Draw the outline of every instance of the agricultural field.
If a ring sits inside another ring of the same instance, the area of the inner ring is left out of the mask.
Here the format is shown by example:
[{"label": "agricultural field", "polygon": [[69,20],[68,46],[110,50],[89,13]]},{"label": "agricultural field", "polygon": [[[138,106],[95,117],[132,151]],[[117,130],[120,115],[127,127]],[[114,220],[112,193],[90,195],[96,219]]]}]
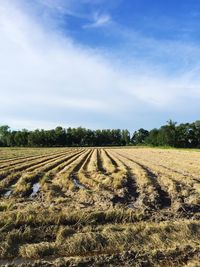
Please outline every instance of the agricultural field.
[{"label": "agricultural field", "polygon": [[0,266],[185,266],[189,267],[200,266],[200,152],[187,150],[142,148],[17,148],[0,148]]}]

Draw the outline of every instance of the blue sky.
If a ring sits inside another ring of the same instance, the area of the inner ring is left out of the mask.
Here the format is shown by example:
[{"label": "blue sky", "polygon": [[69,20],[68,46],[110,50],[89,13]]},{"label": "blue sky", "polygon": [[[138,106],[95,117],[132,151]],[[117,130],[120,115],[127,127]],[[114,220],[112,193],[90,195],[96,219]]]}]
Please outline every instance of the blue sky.
[{"label": "blue sky", "polygon": [[66,0],[0,0],[0,94],[1,98],[0,111],[0,124],[8,124],[15,129],[51,128],[60,125],[64,127],[70,126],[74,127],[81,126],[89,128],[127,128],[132,131],[141,127],[148,129],[161,126],[170,118],[178,122],[194,121],[200,118],[200,61],[200,33],[199,29],[200,19],[200,2],[196,0]]}]

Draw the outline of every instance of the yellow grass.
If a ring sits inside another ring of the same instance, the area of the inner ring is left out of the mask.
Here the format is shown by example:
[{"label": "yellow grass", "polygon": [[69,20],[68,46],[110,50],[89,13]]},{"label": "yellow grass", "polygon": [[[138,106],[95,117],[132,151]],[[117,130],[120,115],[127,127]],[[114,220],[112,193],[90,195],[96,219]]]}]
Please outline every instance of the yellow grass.
[{"label": "yellow grass", "polygon": [[[18,260],[25,265],[34,266],[37,259],[39,266],[43,264],[56,266],[62,262],[63,266],[68,266],[69,262],[75,266],[81,265],[90,266],[91,261],[96,266],[143,266],[144,262],[148,266],[199,266],[200,256],[200,155],[198,151],[164,149],[142,148],[44,148],[37,149],[21,148],[8,149],[0,148],[0,263],[15,266]],[[40,185],[35,193],[34,184]]]}]

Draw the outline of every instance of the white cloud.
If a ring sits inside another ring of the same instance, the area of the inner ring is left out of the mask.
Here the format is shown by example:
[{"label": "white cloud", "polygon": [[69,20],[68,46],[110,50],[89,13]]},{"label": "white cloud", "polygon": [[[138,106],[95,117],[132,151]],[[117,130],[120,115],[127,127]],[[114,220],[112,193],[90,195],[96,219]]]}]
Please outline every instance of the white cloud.
[{"label": "white cloud", "polygon": [[104,14],[94,13],[94,14],[91,20],[92,20],[92,22],[88,24],[86,24],[82,27],[85,28],[96,28],[105,26],[111,23],[112,21],[111,16],[108,14]]},{"label": "white cloud", "polygon": [[[118,60],[114,55],[108,56],[99,51],[86,48],[78,44],[69,38],[51,31],[28,16],[23,10],[13,5],[11,1],[7,0],[1,3],[0,12],[0,114],[0,122],[8,122],[14,127],[25,127],[34,128],[38,122],[38,127],[45,127],[59,124],[76,126],[80,125],[94,127],[129,127],[133,124],[142,126],[140,114],[147,116],[151,113],[163,113],[168,114],[190,108],[186,105],[189,97],[197,107],[197,101],[200,97],[199,82],[197,76],[198,68],[185,71],[177,77],[171,77],[155,68],[153,71],[147,63],[145,67],[137,68],[141,60],[133,56],[134,65],[120,66]],[[110,22],[111,18],[107,15],[100,15],[96,14],[90,27],[100,27]]]},{"label": "white cloud", "polygon": [[34,113],[36,109],[49,109],[49,120],[50,122],[52,113],[57,113],[65,108],[67,114],[73,112],[81,114],[88,110],[102,113],[109,112],[113,109],[110,103],[110,99],[104,97],[111,94],[105,90],[112,88],[113,84],[112,80],[116,77],[115,71],[110,67],[108,62],[93,52],[83,48],[75,44],[69,39],[50,33],[26,16],[22,11],[11,5],[8,2],[1,6],[0,13],[0,48],[1,54],[0,71],[0,92],[1,96],[0,115],[0,119],[2,122],[8,113],[15,114],[19,109],[21,113],[19,120],[26,116],[27,111]]},{"label": "white cloud", "polygon": [[96,28],[105,26],[112,22],[112,18],[111,18],[110,14],[97,11],[99,6],[105,2],[105,0],[92,0],[94,1],[88,0],[69,0],[65,1],[59,0],[38,0],[40,4],[44,7],[48,7],[51,12],[51,14],[54,13],[58,13],[62,15],[66,15],[82,19],[83,23],[83,27],[81,28]]},{"label": "white cloud", "polygon": [[51,13],[52,14],[59,13],[62,15],[66,15],[73,16],[79,18],[87,19],[88,17],[88,13],[87,15],[84,11],[83,13],[82,7],[83,1],[79,0],[69,0],[65,1],[61,0],[37,0],[41,7],[46,8],[48,8]]}]

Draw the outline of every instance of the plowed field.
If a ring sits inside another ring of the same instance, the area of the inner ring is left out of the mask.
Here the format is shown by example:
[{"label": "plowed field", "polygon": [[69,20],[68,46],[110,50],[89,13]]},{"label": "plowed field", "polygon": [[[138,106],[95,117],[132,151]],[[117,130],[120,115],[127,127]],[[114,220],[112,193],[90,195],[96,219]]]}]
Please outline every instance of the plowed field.
[{"label": "plowed field", "polygon": [[200,266],[200,152],[186,150],[142,148],[68,148],[32,149],[28,148],[18,149],[11,149],[1,148],[0,153],[0,266],[17,266]]}]

